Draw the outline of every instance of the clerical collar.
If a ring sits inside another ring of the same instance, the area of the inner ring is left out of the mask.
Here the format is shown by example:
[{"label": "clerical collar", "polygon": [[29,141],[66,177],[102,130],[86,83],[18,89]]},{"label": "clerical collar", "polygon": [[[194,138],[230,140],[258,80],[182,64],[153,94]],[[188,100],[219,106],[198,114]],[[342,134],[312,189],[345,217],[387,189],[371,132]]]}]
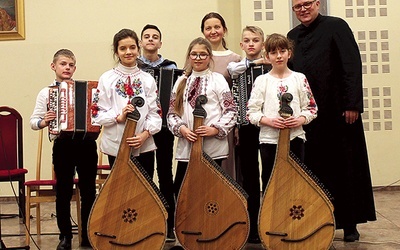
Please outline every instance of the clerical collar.
[{"label": "clerical collar", "polygon": [[302,25],[304,29],[311,29],[315,28],[315,26],[319,23],[320,23],[321,20],[323,16],[319,13],[315,20],[308,26],[305,26],[303,23]]}]

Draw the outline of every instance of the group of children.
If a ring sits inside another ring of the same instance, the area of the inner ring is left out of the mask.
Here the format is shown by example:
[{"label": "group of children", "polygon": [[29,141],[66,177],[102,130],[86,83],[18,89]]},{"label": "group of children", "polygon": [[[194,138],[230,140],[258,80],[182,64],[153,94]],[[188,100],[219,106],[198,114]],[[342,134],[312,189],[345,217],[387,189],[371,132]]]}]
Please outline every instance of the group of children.
[{"label": "group of children", "polygon": [[[156,81],[152,76],[144,71],[145,68],[158,67],[177,68],[176,63],[163,58],[158,52],[161,47],[161,32],[155,25],[147,25],[143,28],[140,41],[136,33],[129,29],[121,29],[114,37],[113,43],[114,55],[117,60],[117,66],[100,76],[95,104],[98,110],[92,114],[94,121],[101,125],[103,130],[99,149],[107,155],[111,167],[115,159],[120,143],[127,143],[133,148],[132,153],[152,178],[154,171],[154,159],[156,154],[158,175],[160,182],[160,191],[166,198],[169,205],[168,231],[167,240],[174,241],[175,237],[173,230],[175,201],[173,196],[178,194],[189,160],[191,144],[200,136],[204,137],[203,150],[220,165],[234,178],[238,178],[238,168],[242,174],[242,184],[249,196],[248,208],[250,217],[250,235],[248,241],[252,243],[259,243],[257,221],[260,202],[260,177],[257,151],[261,148],[263,191],[268,181],[273,165],[279,129],[290,128],[293,150],[301,159],[304,154],[304,146],[305,134],[301,127],[316,117],[317,107],[306,78],[303,74],[291,71],[287,65],[293,50],[291,42],[284,35],[270,34],[264,44],[264,35],[260,27],[248,26],[243,31],[240,46],[247,55],[244,59],[228,49],[224,40],[227,29],[224,19],[217,13],[211,12],[203,18],[201,28],[204,38],[200,37],[195,39],[190,43],[186,55],[183,75],[178,78],[172,90],[169,110],[161,110]],[[60,231],[60,242],[57,249],[71,249],[72,238],[69,203],[72,195],[72,180],[76,170],[79,176],[79,185],[82,197],[82,246],[90,246],[86,231],[87,220],[95,197],[95,184],[97,161],[97,149],[95,140],[83,140],[55,138],[53,150],[53,160],[57,181],[57,199],[56,204],[57,220]],[[248,118],[251,123],[235,130],[237,111],[231,90],[232,79],[244,72],[251,64],[271,64],[272,70],[256,79],[251,96],[248,102]],[[55,53],[51,67],[55,71],[56,79],[51,85],[71,79],[76,68],[74,55],[68,50],[64,49]],[[55,117],[54,112],[48,110],[47,86],[38,95],[35,109],[31,117],[31,127],[36,130],[45,128]],[[125,142],[121,142],[126,116],[135,109],[130,101],[133,96],[141,96],[146,103],[141,107],[136,107],[142,116],[137,123],[136,133]],[[193,109],[198,95],[206,95],[209,101],[202,106],[208,113],[203,125],[193,131]],[[291,106],[294,111],[293,117],[286,119],[281,118],[278,112],[281,94],[290,92],[294,97]],[[237,144],[243,144],[248,150],[239,154],[242,164],[238,164],[235,171],[234,149]],[[174,136],[178,138],[175,156],[178,163],[174,183],[172,173],[172,161]],[[162,112],[167,112],[167,127],[162,127]]]}]

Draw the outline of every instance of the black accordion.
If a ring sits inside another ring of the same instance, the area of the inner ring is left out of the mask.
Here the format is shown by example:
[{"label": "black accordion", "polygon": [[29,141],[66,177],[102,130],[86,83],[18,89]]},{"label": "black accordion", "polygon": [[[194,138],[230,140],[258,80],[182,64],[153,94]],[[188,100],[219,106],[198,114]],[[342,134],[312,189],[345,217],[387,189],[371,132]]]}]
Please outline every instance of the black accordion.
[{"label": "black accordion", "polygon": [[161,105],[162,115],[162,126],[165,127],[167,126],[166,116],[168,112],[169,108],[170,97],[171,95],[172,89],[178,77],[183,74],[184,70],[180,69],[157,68],[146,68],[142,70],[152,75],[155,80],[157,84],[158,90],[158,97]]},{"label": "black accordion", "polygon": [[238,76],[238,78],[232,80],[232,91],[234,100],[237,107],[238,112],[237,119],[237,123],[238,127],[250,124],[246,114],[247,110],[247,103],[251,93],[255,79],[259,76],[266,73],[271,69],[271,65],[261,64],[263,65],[252,65],[243,73]]}]

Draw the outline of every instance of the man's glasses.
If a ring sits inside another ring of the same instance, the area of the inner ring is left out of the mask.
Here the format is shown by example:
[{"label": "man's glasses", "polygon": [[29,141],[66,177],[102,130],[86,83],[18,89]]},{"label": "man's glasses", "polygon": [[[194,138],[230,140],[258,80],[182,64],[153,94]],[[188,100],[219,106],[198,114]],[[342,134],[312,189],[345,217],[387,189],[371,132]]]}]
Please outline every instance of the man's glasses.
[{"label": "man's glasses", "polygon": [[201,61],[202,60],[208,59],[207,58],[209,55],[205,53],[198,54],[196,53],[190,53],[189,56],[192,60],[196,60],[198,57]]},{"label": "man's glasses", "polygon": [[296,12],[297,12],[301,11],[303,7],[307,10],[308,9],[312,6],[315,1],[316,3],[316,0],[311,1],[305,2],[303,4],[299,4],[292,6],[292,10]]}]

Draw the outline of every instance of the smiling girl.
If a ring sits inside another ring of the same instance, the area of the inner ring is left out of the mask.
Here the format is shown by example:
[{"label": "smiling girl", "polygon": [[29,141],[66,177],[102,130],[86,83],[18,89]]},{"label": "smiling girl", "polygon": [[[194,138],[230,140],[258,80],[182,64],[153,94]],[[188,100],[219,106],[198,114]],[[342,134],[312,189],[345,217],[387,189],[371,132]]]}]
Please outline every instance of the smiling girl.
[{"label": "smiling girl", "polygon": [[[210,69],[213,59],[211,44],[205,39],[199,37],[191,42],[188,48],[185,67],[185,74],[178,79],[172,91],[169,112],[167,116],[168,126],[171,131],[178,139],[178,143],[175,155],[178,162],[174,186],[177,195],[187,168],[192,143],[196,141],[198,136],[204,137],[204,143],[203,148],[206,153],[220,165],[223,159],[227,157],[229,152],[227,136],[236,122],[236,107],[234,103],[232,94],[224,77],[220,73],[212,72]],[[194,123],[193,113],[196,99],[199,95],[205,95],[208,100],[203,106],[207,114],[203,126],[198,127],[195,131],[192,130]]]},{"label": "smiling girl", "polygon": [[103,126],[103,132],[100,144],[100,150],[107,155],[111,167],[114,162],[118,151],[125,125],[126,118],[128,113],[134,111],[134,107],[130,102],[133,97],[139,96],[143,98],[145,102],[144,106],[137,108],[141,115],[140,119],[137,123],[135,136],[127,138],[127,143],[135,149],[131,152],[146,170],[148,174],[152,177],[154,172],[154,152],[156,148],[152,135],[160,131],[162,123],[160,106],[157,100],[157,87],[154,78],[149,74],[140,70],[137,66],[137,59],[139,55],[139,40],[137,34],[133,31],[129,29],[122,29],[114,36],[113,45],[114,57],[118,59],[118,63],[116,67],[106,72],[100,77],[97,92],[93,102],[95,107],[92,111],[92,116],[97,123]]}]

